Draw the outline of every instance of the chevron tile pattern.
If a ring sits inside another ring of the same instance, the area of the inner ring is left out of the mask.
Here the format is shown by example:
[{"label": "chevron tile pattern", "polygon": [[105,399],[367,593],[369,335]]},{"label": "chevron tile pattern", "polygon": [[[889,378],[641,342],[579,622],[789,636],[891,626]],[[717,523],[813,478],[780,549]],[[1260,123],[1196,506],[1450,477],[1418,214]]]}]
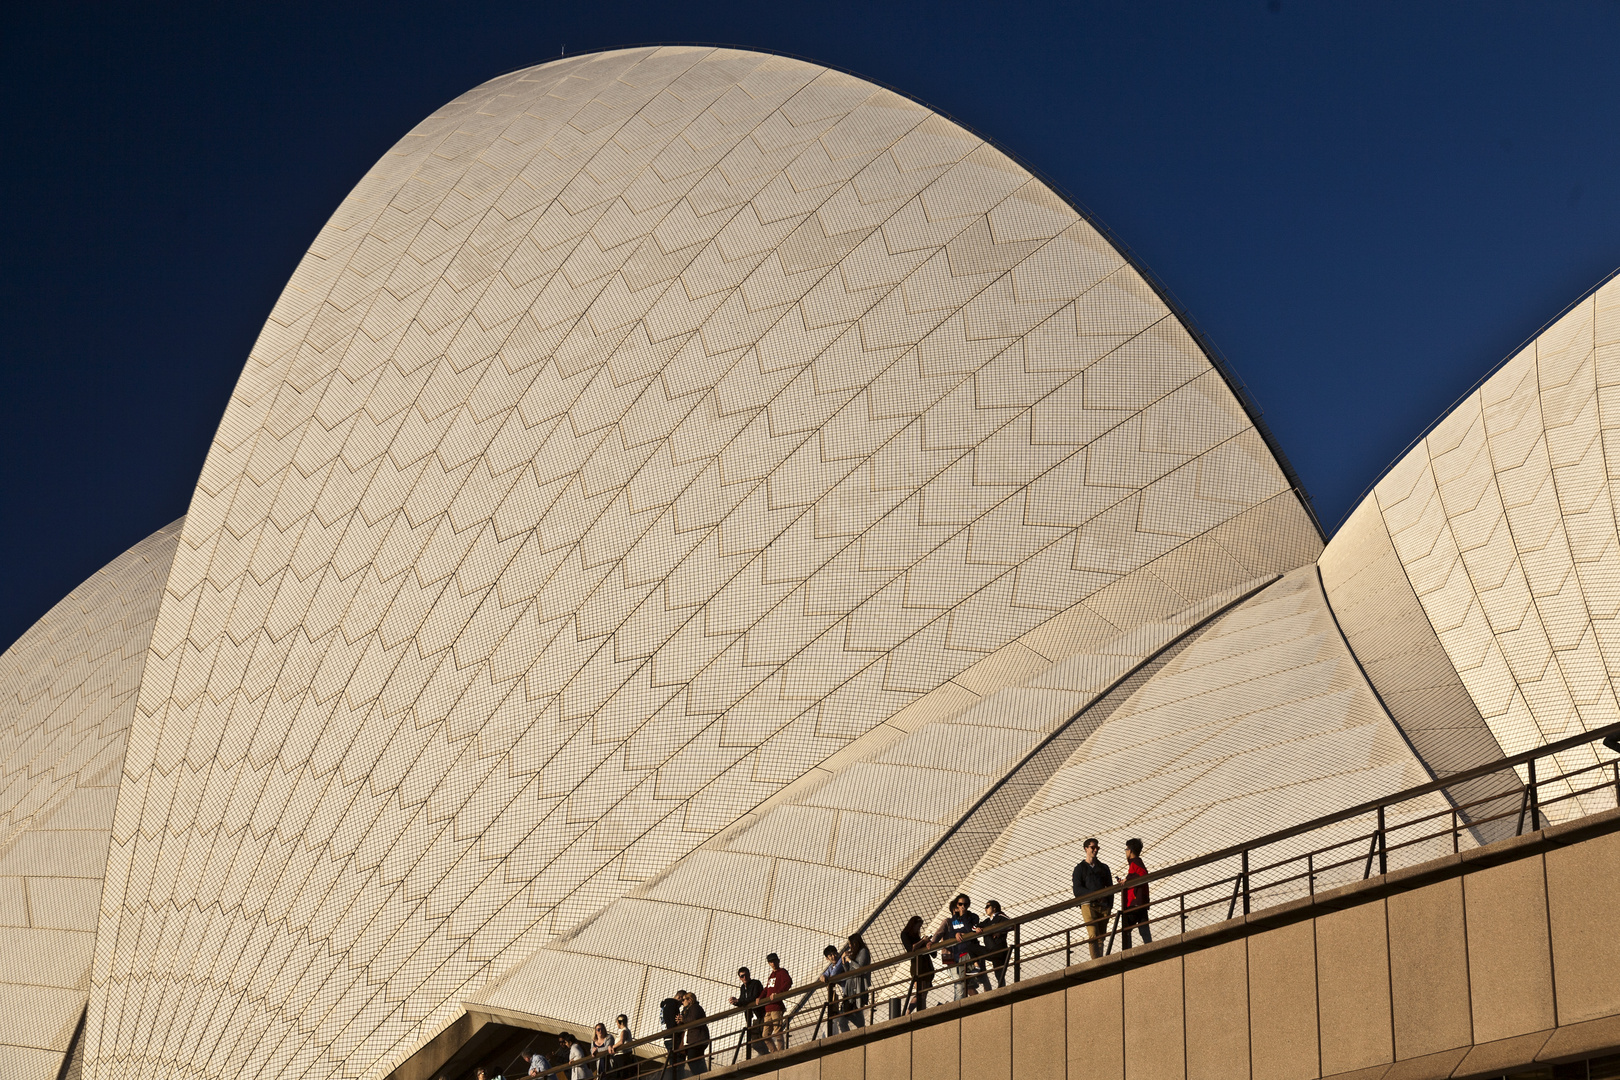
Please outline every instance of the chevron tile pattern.
[{"label": "chevron tile pattern", "polygon": [[[1620,720],[1614,677],[1620,672],[1620,541],[1615,528],[1620,473],[1620,283],[1611,282],[1564,315],[1463,401],[1378,484],[1371,497],[1413,590],[1477,711],[1507,755]],[[1569,768],[1596,761],[1592,748],[1568,754]],[[1572,802],[1554,810],[1558,816],[1578,815],[1583,809]]]},{"label": "chevron tile pattern", "polygon": [[575,57],[493,79],[426,119],[365,176],[310,247],[256,343],[204,466],[151,639],[114,825],[84,1040],[90,1077],[378,1077],[460,1012],[460,1001],[681,859],[863,734],[955,679],[986,696],[1028,674],[1028,667],[984,662],[1014,641],[1046,656],[1073,655],[1268,570],[1309,563],[1321,544],[1282,471],[1219,373],[1135,270],[1065,203],[993,147],[899,95],[803,62],[730,50],[661,47]]},{"label": "chevron tile pattern", "polygon": [[[654,881],[606,907],[600,915],[539,951],[474,1000],[493,1009],[534,1015],[555,1024],[588,1027],[597,1016],[627,1012],[634,1030],[657,1030],[660,1000],[678,986],[689,987],[703,1000],[724,1001],[733,990],[739,965],[762,967],[764,954],[776,950],[794,972],[814,963],[826,943],[859,929],[920,866],[937,862],[936,847],[989,791],[1050,735],[1125,674],[1203,621],[1275,579],[1274,575],[1224,591],[1165,620],[1146,623],[1102,646],[1057,663],[1039,657],[1030,676],[983,697],[955,680],[872,729],[830,759],[786,787]],[[899,951],[899,927],[866,935],[878,955]],[[1015,641],[997,654],[1030,651]]]},{"label": "chevron tile pattern", "polygon": [[74,590],[0,656],[0,1076],[17,1080],[55,1080],[86,1003],[106,857],[120,775],[148,643],[181,529],[178,521],[141,541]]}]

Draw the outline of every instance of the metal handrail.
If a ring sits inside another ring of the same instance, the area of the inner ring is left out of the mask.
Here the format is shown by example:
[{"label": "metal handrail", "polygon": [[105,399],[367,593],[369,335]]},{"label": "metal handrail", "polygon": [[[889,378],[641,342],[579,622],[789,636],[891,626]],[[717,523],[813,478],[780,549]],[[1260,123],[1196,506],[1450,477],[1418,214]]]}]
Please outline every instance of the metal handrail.
[{"label": "metal handrail", "polygon": [[[1066,967],[1073,963],[1076,931],[1105,955],[1112,953],[1117,939],[1167,920],[1176,920],[1182,933],[1192,919],[1226,907],[1225,918],[1252,913],[1257,895],[1303,884],[1304,895],[1315,895],[1320,881],[1348,868],[1359,879],[1370,878],[1375,862],[1381,875],[1388,873],[1392,857],[1448,837],[1451,851],[1460,851],[1462,836],[1494,822],[1515,820],[1515,834],[1522,835],[1527,822],[1537,832],[1551,809],[1611,788],[1620,807],[1620,760],[1594,762],[1547,777],[1536,765],[1567,751],[1601,741],[1620,755],[1620,724],[1614,724],[1292,826],[1000,922],[948,943],[936,937],[915,949],[839,974],[834,983],[860,977],[866,986],[858,1010],[862,1023],[876,1023],[879,1006],[889,1003],[907,1012],[920,996],[961,987],[969,994],[989,982],[987,961],[1003,960],[1015,983],[1022,980],[1025,966],[1062,955]],[[1234,858],[1239,859],[1238,871],[1193,884],[1170,896],[1108,914],[1103,923],[1074,922],[1035,934],[1035,924],[1100,900],[1160,882]],[[712,1030],[704,1053],[712,1057],[716,1043],[737,1036],[733,1061],[756,1030],[745,1015],[763,1009],[764,999],[748,1006],[734,1007],[633,1040],[623,1050],[678,1040],[690,1029],[742,1018],[742,1028],[715,1038]],[[1250,858],[1255,851],[1369,815],[1375,818],[1375,828],[1257,865]],[[1497,792],[1460,802],[1449,789],[1523,766],[1528,776],[1521,792]],[[912,960],[948,947],[969,949],[966,959],[940,967],[957,975],[922,987],[908,970]],[[780,998],[784,1008],[784,1040],[790,1037],[800,1013],[827,984],[817,979],[796,985]],[[1450,807],[1390,822],[1389,809],[1431,795],[1445,795]],[[812,1041],[825,1026],[830,1034],[849,1010],[831,1011],[833,997],[813,1009]],[[978,944],[987,934],[1011,936],[1007,948],[986,950]],[[563,1076],[582,1062],[564,1062],[538,1075]],[[873,977],[907,964],[906,975],[880,982]],[[1174,900],[1174,912],[1148,917],[1148,909]],[[1541,789],[1563,783],[1570,789],[1548,799]],[[592,1077],[599,1057],[587,1057],[583,1063]],[[1126,912],[1143,914],[1145,918],[1124,924]],[[1411,831],[1444,822],[1443,827],[1411,835]],[[673,1056],[660,1071],[672,1076]],[[1279,873],[1303,861],[1303,871]],[[1583,778],[1596,780],[1583,788],[1574,785]]]}]

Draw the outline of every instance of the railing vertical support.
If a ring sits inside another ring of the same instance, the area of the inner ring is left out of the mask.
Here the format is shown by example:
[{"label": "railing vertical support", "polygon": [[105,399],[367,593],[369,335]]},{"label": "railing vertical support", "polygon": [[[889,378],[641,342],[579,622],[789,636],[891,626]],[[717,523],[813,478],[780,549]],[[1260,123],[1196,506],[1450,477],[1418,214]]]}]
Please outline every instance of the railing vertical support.
[{"label": "railing vertical support", "polygon": [[1065,967],[1072,966],[1072,928],[1065,928]]},{"label": "railing vertical support", "polygon": [[1251,912],[1249,871],[1249,853],[1246,848],[1241,854],[1242,903],[1243,913],[1247,916]]},{"label": "railing vertical support", "polygon": [[1014,926],[1013,937],[1013,979],[1015,983],[1021,981],[1021,932],[1022,922]]},{"label": "railing vertical support", "polygon": [[1617,759],[1613,764],[1615,780],[1616,802],[1617,808],[1620,808],[1620,759]]},{"label": "railing vertical support", "polygon": [[1307,852],[1308,890],[1309,895],[1314,896],[1314,852]]},{"label": "railing vertical support", "polygon": [[1454,855],[1459,852],[1459,816],[1457,810],[1453,809],[1451,813],[1451,837]]},{"label": "railing vertical support", "polygon": [[1378,852],[1380,875],[1388,875],[1387,849],[1386,812],[1384,805],[1380,805],[1377,812],[1378,844]]},{"label": "railing vertical support", "polygon": [[1179,895],[1180,921],[1180,931],[1183,936],[1186,932],[1186,911],[1185,904],[1186,894],[1184,890]]},{"label": "railing vertical support", "polygon": [[1539,831],[1541,827],[1539,817],[1539,797],[1537,777],[1536,760],[1532,758],[1528,763],[1528,775],[1529,779],[1528,792],[1528,800],[1530,813],[1531,831]]}]

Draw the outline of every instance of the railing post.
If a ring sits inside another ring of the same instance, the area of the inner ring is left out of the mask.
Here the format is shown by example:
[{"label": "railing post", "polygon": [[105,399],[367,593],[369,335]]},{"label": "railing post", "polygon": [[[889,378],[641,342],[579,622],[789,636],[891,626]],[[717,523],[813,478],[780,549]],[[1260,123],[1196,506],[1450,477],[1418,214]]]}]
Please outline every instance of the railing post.
[{"label": "railing post", "polygon": [[1021,923],[1014,927],[1013,936],[1013,956],[1012,961],[1014,983],[1021,981]]},{"label": "railing post", "polygon": [[1380,875],[1387,875],[1388,870],[1387,853],[1386,813],[1384,805],[1380,805],[1377,812],[1378,844],[1378,852]]},{"label": "railing post", "polygon": [[1242,904],[1244,913],[1247,917],[1251,910],[1249,874],[1249,853],[1246,848],[1241,855]]},{"label": "railing post", "polygon": [[1618,808],[1620,808],[1620,759],[1617,759],[1613,764],[1615,779],[1616,803]]},{"label": "railing post", "polygon": [[1454,808],[1451,813],[1451,836],[1454,854],[1459,853],[1459,816],[1457,810]]},{"label": "railing post", "polygon": [[1529,778],[1528,799],[1532,832],[1540,830],[1539,813],[1539,802],[1536,761],[1533,759],[1528,762],[1528,774]]},{"label": "railing post", "polygon": [[1186,929],[1185,890],[1179,896],[1180,922],[1180,931],[1184,936]]},{"label": "railing post", "polygon": [[1314,896],[1314,852],[1307,852],[1307,859],[1308,883],[1308,894]]},{"label": "railing post", "polygon": [[1065,967],[1072,966],[1072,927],[1065,927]]}]

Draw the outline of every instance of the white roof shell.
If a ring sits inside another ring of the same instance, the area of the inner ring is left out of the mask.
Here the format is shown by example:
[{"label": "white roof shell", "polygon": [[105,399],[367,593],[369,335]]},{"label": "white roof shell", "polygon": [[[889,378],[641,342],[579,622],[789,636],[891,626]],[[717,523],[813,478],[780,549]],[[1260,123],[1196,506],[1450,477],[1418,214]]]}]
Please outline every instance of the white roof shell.
[{"label": "white roof shell", "polygon": [[56,1080],[87,1001],[104,872],[122,764],[151,631],[180,532],[178,521],[139,542],[73,590],[0,656],[0,1076],[21,1080]]},{"label": "white roof shell", "polygon": [[84,1053],[89,1075],[376,1076],[433,1034],[491,979],[657,875],[866,732],[933,694],[988,696],[1033,672],[1253,579],[1313,560],[1321,541],[1276,461],[1218,371],[1140,275],[1066,203],[981,139],[888,90],[798,61],[723,49],[638,49],[562,60],[490,81],[423,122],[367,175],[314,242],[255,347],[203,470],[158,620],[119,806]]}]

